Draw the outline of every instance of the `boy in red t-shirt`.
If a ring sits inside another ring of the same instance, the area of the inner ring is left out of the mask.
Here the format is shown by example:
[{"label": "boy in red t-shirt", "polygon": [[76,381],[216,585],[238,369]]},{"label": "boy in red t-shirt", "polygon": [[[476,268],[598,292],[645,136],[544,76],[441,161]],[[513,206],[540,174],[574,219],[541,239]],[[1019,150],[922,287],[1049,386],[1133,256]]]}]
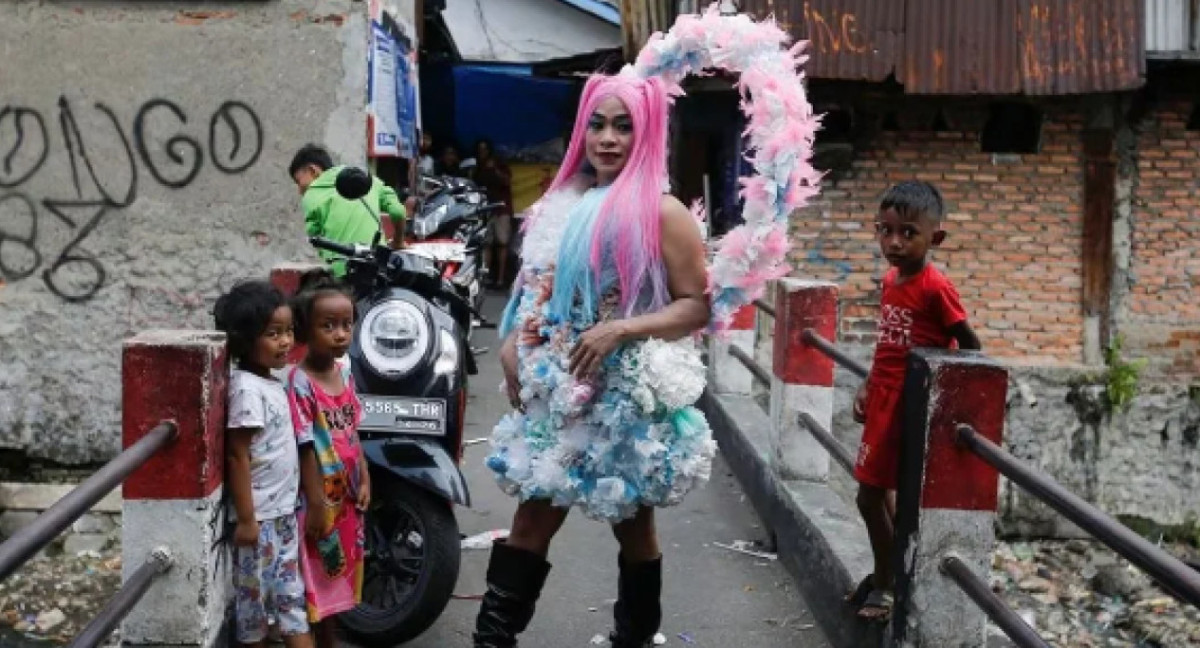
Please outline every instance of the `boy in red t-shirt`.
[{"label": "boy in red t-shirt", "polygon": [[881,251],[892,267],[883,278],[878,340],[871,371],[854,402],[854,419],[865,424],[854,473],[860,485],[856,501],[868,530],[874,556],[875,569],[847,599],[859,608],[860,618],[885,619],[891,612],[893,577],[890,561],[894,539],[895,496],[902,426],[901,390],[904,380],[908,353],[911,348],[951,348],[956,341],[958,349],[980,349],[979,340],[969,325],[957,291],[949,279],[927,261],[929,250],[942,244],[947,234],[942,230],[943,200],[938,190],[927,182],[905,181],[893,187],[883,196],[875,227]]}]

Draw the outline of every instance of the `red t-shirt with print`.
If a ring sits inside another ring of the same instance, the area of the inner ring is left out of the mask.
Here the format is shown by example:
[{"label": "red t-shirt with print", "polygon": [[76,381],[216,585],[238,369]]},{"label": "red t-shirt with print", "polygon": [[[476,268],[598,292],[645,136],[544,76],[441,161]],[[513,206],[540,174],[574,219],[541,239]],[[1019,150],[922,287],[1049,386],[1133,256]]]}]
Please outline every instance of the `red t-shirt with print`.
[{"label": "red t-shirt with print", "polygon": [[875,385],[899,389],[903,385],[908,354],[911,348],[951,348],[953,340],[948,329],[968,319],[959,295],[950,280],[931,264],[926,264],[925,268],[902,283],[897,284],[898,270],[894,267],[885,275],[882,286],[881,307],[878,326],[879,336],[869,380]]}]

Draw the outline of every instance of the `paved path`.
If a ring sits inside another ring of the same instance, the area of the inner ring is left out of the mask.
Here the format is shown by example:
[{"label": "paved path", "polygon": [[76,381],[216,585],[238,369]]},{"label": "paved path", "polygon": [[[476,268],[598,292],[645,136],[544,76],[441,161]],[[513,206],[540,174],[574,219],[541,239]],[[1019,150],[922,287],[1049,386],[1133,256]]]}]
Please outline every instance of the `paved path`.
[{"label": "paved path", "polygon": [[[829,646],[781,565],[721,549],[713,544],[759,539],[764,535],[750,504],[722,462],[717,462],[709,486],[690,495],[681,506],[660,511],[659,532],[665,555],[663,632],[670,646],[703,646],[721,648],[823,648]],[[617,545],[607,527],[574,513],[557,537],[549,558],[554,567],[530,629],[522,636],[522,646],[533,648],[586,647],[595,635],[606,635],[611,626],[612,601],[615,597]],[[464,463],[475,506],[459,512],[460,530],[467,535],[508,526],[516,504],[499,491],[482,464],[487,444],[468,447]],[[495,338],[492,332],[480,332],[475,343],[494,347],[481,361],[481,374],[473,379],[473,397],[468,407],[468,439],[484,437],[508,405],[497,389],[501,374],[495,354]],[[407,646],[414,648],[468,648],[478,600],[454,600],[432,630]],[[466,551],[456,592],[465,595],[482,594],[488,551]],[[488,311],[498,311],[502,297],[489,297]]]}]

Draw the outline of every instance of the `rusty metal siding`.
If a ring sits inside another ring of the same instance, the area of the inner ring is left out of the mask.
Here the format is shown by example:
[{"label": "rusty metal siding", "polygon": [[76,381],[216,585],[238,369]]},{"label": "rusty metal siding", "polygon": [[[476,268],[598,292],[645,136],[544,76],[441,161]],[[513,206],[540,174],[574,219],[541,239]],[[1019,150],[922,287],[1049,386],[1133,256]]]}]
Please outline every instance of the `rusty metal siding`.
[{"label": "rusty metal siding", "polygon": [[1144,0],[1018,0],[1018,29],[1021,39],[1020,61],[1024,92],[1031,94],[1074,94],[1132,89],[1141,86],[1145,70],[1144,27]]},{"label": "rusty metal siding", "polygon": [[774,16],[778,23],[792,34],[810,41],[809,50],[811,57],[807,70],[810,77],[878,81],[888,77],[898,65],[904,49],[905,2],[898,0],[741,0],[741,10],[760,18]]},{"label": "rusty metal siding", "polygon": [[1146,12],[1146,50],[1154,52],[1179,52],[1191,49],[1191,33],[1196,16],[1193,15],[1192,6],[1196,4],[1193,0],[1145,0]]},{"label": "rusty metal siding", "polygon": [[772,15],[793,34],[810,42],[812,57],[807,71],[814,78],[880,81],[892,74],[912,94],[1071,94],[1122,90],[1140,87],[1145,70],[1145,0],[869,0],[743,0],[741,9],[760,18]]},{"label": "rusty metal siding", "polygon": [[1015,0],[999,0],[984,2],[964,2],[960,0],[909,0],[906,4],[906,37],[908,45],[897,78],[905,87],[906,91],[915,94],[977,94],[1015,94],[1021,91],[1021,79],[1015,64],[1017,59]]}]

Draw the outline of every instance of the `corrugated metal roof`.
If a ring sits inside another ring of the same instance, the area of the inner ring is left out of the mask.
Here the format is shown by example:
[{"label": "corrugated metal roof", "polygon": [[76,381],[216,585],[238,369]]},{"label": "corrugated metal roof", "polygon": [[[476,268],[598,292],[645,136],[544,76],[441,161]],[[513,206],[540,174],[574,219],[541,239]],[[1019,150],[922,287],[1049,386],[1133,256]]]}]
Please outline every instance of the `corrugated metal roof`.
[{"label": "corrugated metal roof", "polygon": [[812,77],[854,80],[882,80],[893,72],[904,50],[905,2],[901,0],[741,0],[741,10],[761,18],[773,15],[780,25],[795,35],[810,40],[811,59],[805,71]]},{"label": "corrugated metal roof", "polygon": [[1144,0],[742,0],[742,9],[759,17],[772,15],[795,35],[811,41],[808,73],[815,78],[880,81],[893,74],[910,94],[1071,94],[1139,88],[1145,69]]}]

